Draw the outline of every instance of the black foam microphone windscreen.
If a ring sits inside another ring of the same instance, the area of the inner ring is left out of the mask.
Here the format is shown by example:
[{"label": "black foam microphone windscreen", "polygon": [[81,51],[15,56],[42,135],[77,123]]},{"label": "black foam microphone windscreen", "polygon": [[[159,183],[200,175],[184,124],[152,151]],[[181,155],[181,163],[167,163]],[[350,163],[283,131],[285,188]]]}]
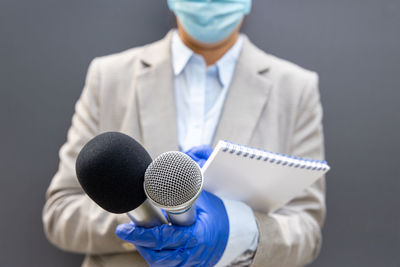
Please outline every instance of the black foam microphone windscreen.
[{"label": "black foam microphone windscreen", "polygon": [[78,179],[82,187],[89,197],[104,209],[110,212],[119,214],[131,211],[142,205],[146,198],[143,186],[145,172],[152,160],[150,156],[143,146],[127,135],[117,132],[106,132],[95,137],[86,144],[82,149],[77,158],[76,165],[76,171]]}]

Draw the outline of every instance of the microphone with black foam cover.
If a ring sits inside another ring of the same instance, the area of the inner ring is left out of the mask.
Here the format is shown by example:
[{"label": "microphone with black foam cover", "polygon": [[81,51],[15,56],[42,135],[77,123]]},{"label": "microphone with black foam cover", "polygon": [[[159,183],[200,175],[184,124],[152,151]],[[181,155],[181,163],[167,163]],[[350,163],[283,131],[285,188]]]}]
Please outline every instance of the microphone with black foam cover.
[{"label": "microphone with black foam cover", "polygon": [[109,212],[119,214],[126,213],[136,225],[146,227],[151,227],[163,224],[168,223],[166,219],[158,208],[153,206],[146,197],[143,186],[144,180],[144,174],[152,159],[145,149],[136,141],[127,135],[117,132],[106,132],[95,137],[88,142],[82,149],[77,157],[76,166],[76,171],[77,177],[83,189],[92,200],[105,210]]},{"label": "microphone with black foam cover", "polygon": [[183,152],[171,151],[162,154],[155,159],[148,167],[145,173],[144,184],[145,192],[148,198],[156,206],[165,210],[171,222],[176,225],[188,226],[194,223],[196,219],[196,209],[194,203],[202,191],[203,183],[203,176],[199,165]]}]

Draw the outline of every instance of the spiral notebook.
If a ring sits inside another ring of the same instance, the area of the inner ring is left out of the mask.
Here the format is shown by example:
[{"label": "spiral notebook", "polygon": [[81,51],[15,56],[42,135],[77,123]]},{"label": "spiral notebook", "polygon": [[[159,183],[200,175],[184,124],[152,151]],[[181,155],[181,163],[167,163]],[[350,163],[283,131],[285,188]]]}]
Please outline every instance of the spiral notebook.
[{"label": "spiral notebook", "polygon": [[326,161],[308,159],[282,154],[261,150],[240,145],[225,141],[220,141],[203,167],[204,181],[204,189],[214,193],[221,197],[243,201],[257,211],[272,212],[283,206],[324,175],[330,168]]}]

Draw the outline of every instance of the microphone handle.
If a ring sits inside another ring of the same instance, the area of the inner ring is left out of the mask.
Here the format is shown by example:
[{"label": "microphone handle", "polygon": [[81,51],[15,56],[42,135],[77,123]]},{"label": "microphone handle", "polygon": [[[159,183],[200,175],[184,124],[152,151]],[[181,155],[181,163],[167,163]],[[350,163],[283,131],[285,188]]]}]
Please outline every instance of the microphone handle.
[{"label": "microphone handle", "polygon": [[196,208],[194,204],[184,210],[179,212],[175,211],[174,212],[170,211],[166,211],[166,212],[171,223],[175,225],[185,226],[189,226],[193,224],[196,220]]},{"label": "microphone handle", "polygon": [[164,224],[168,224],[167,220],[164,216],[161,210],[153,205],[151,203],[147,198],[140,206],[133,210],[127,213],[128,217],[137,225],[143,227],[149,228]]}]

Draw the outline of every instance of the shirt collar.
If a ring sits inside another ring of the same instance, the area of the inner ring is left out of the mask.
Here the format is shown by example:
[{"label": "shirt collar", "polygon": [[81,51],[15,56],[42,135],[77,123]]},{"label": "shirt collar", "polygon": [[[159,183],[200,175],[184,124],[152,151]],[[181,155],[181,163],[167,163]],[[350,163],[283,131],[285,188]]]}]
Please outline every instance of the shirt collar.
[{"label": "shirt collar", "polygon": [[190,59],[194,53],[194,52],[185,45],[180,38],[176,30],[173,33],[171,46],[172,52],[172,60],[174,75],[176,76],[180,74],[183,70]]},{"label": "shirt collar", "polygon": [[[243,37],[241,34],[236,42],[215,64],[218,70],[219,79],[223,86],[228,86],[232,78],[234,70],[242,48],[243,44]],[[176,30],[173,33],[171,46],[173,71],[175,76],[179,75],[183,71],[187,65],[190,59],[195,53],[183,43],[178,34]]]},{"label": "shirt collar", "polygon": [[225,87],[229,85],[232,79],[236,65],[238,59],[243,45],[243,37],[239,36],[238,40],[236,42],[216,63],[216,65],[218,69],[219,78],[223,86]]}]

